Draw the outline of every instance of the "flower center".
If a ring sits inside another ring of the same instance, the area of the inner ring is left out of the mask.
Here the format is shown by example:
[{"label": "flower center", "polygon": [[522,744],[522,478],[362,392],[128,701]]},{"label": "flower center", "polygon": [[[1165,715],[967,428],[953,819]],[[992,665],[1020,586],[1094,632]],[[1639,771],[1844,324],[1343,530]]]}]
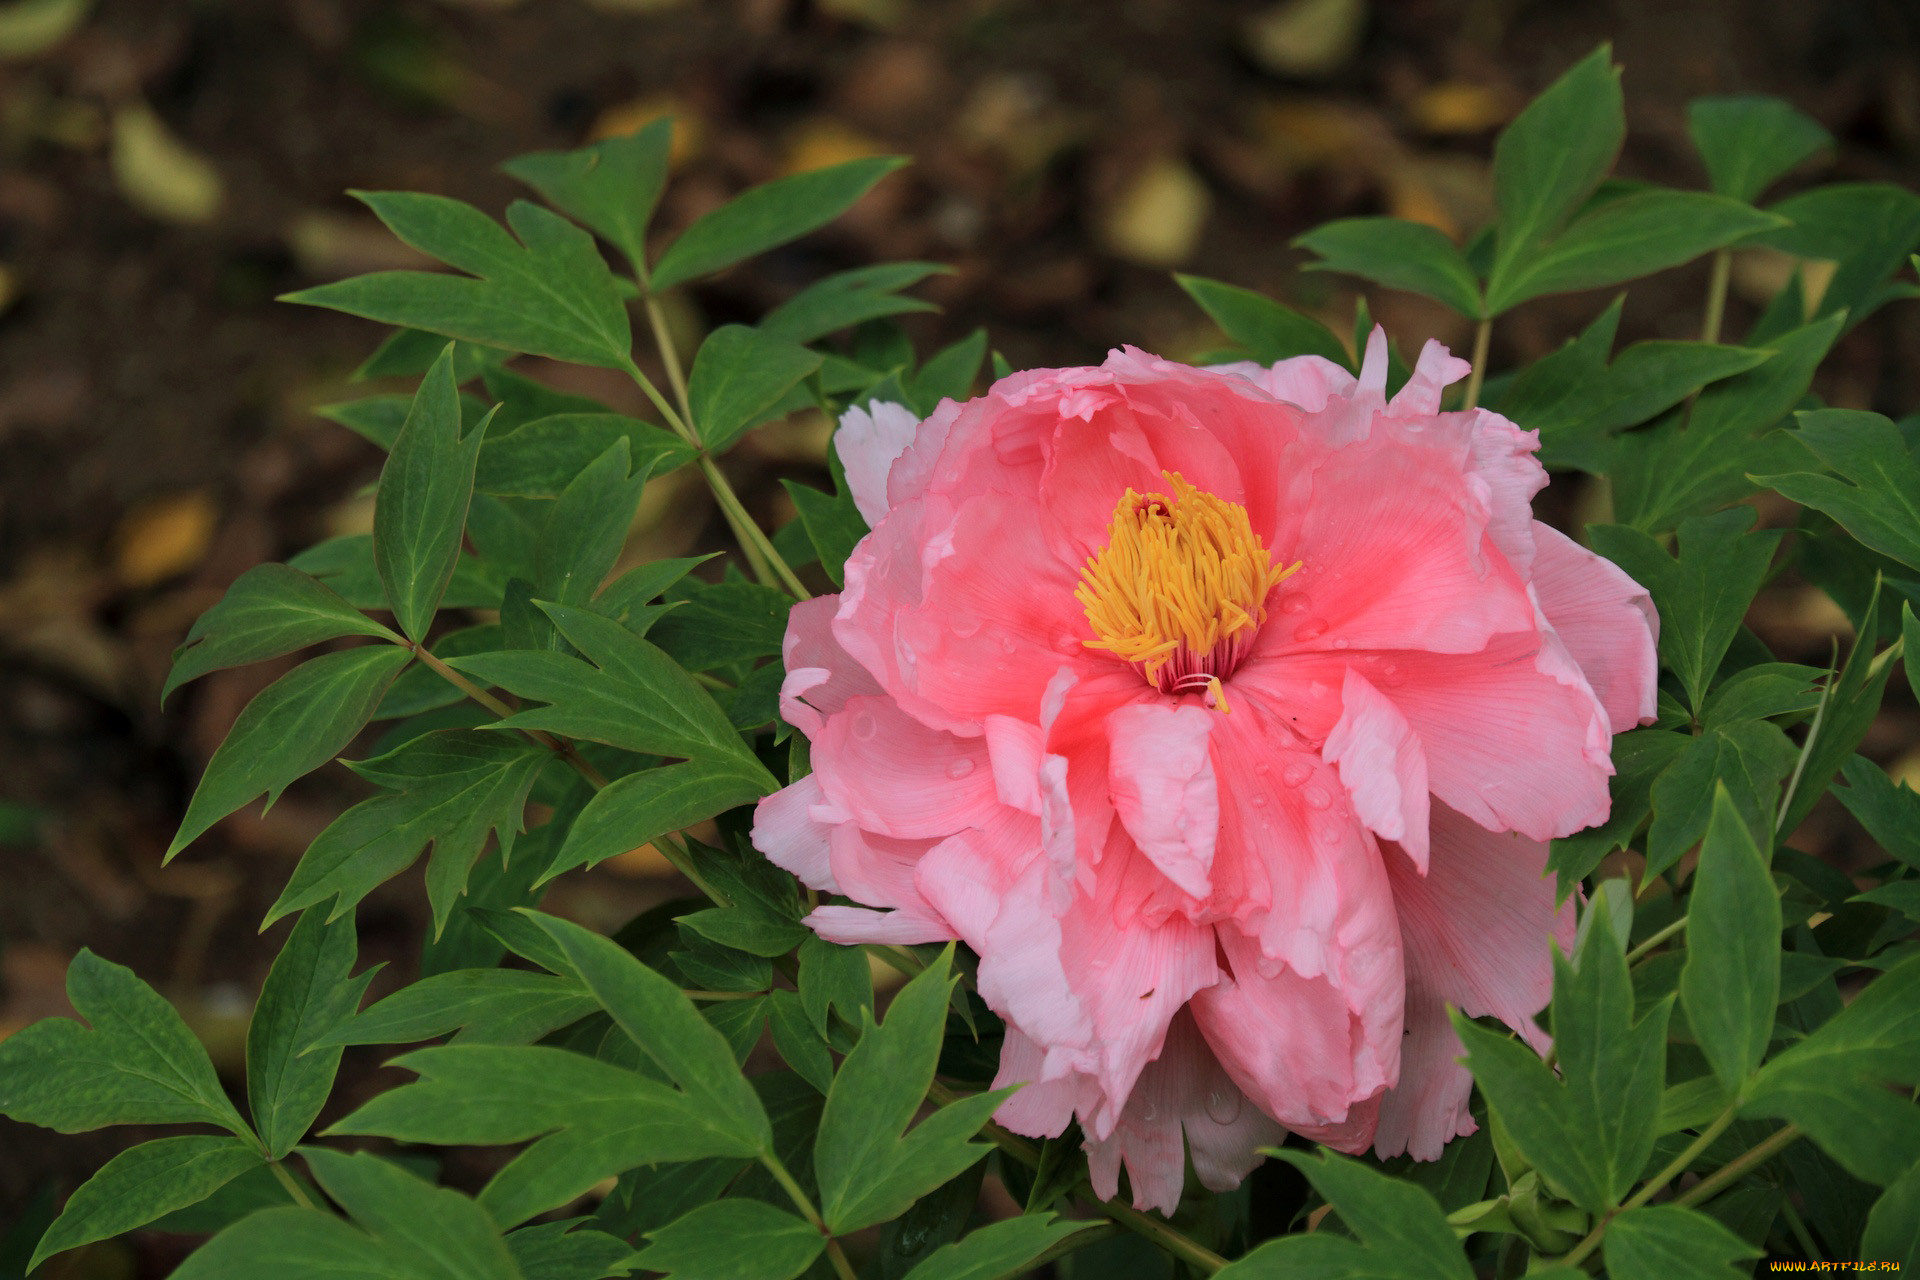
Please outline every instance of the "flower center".
[{"label": "flower center", "polygon": [[1274,568],[1268,551],[1253,532],[1245,508],[1194,487],[1176,473],[1162,471],[1172,494],[1126,492],[1114,511],[1106,547],[1087,561],[1075,594],[1095,635],[1085,646],[1106,650],[1131,663],[1162,692],[1206,692],[1209,704],[1227,710],[1220,682],[1243,658],[1266,615],[1265,599],[1273,587],[1301,567]]}]

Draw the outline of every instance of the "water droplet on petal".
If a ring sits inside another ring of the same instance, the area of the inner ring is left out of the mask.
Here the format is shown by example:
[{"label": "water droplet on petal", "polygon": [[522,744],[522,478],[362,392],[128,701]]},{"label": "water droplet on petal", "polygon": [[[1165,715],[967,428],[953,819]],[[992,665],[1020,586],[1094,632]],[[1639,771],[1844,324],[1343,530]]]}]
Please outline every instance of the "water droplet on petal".
[{"label": "water droplet on petal", "polygon": [[1153,1101],[1145,1101],[1142,1106],[1140,1117],[1142,1123],[1150,1124],[1158,1119],[1158,1107]]},{"label": "water droplet on petal", "polygon": [[857,739],[864,741],[872,740],[877,731],[877,723],[872,715],[863,712],[856,717],[851,727],[852,734]]},{"label": "water droplet on petal", "polygon": [[1392,687],[1402,685],[1405,679],[1397,663],[1389,661],[1380,665],[1377,674],[1379,683]]},{"label": "water droplet on petal", "polygon": [[1268,803],[1267,797],[1263,795],[1256,795],[1252,797],[1251,803],[1255,808],[1264,808]]},{"label": "water droplet on petal", "polygon": [[999,638],[999,645],[1003,652],[1012,653],[1016,650],[1016,643],[1012,637],[1003,633]]},{"label": "water droplet on petal", "polygon": [[1282,777],[1283,782],[1290,787],[1298,787],[1305,783],[1312,775],[1313,771],[1312,766],[1304,762],[1297,762],[1288,765],[1284,771]]},{"label": "water droplet on petal", "polygon": [[1324,634],[1328,629],[1328,624],[1324,619],[1316,618],[1311,618],[1297,626],[1293,633],[1293,639],[1298,642],[1307,642],[1316,639]]},{"label": "water droplet on petal", "polygon": [[1238,1089],[1227,1087],[1216,1087],[1208,1092],[1204,1105],[1208,1116],[1218,1124],[1230,1125],[1240,1117],[1243,1103],[1243,1096]]},{"label": "water droplet on petal", "polygon": [[1303,613],[1309,608],[1312,602],[1310,596],[1306,592],[1296,591],[1284,595],[1277,604],[1280,612],[1291,615]]},{"label": "water droplet on petal", "polygon": [[1306,788],[1304,792],[1306,802],[1312,809],[1323,810],[1330,806],[1332,798],[1329,792],[1323,787],[1316,784]]},{"label": "water droplet on petal", "polygon": [[1264,761],[1256,761],[1253,767],[1254,771],[1257,775],[1264,776],[1270,772],[1270,766]]},{"label": "water droplet on petal", "polygon": [[1333,648],[1339,650],[1347,649],[1350,645],[1350,640],[1343,638],[1338,638],[1331,642]]},{"label": "water droplet on petal", "polygon": [[951,634],[959,638],[969,638],[980,631],[982,623],[978,617],[967,613],[959,613],[954,616],[950,623]]},{"label": "water droplet on petal", "polygon": [[1330,846],[1338,845],[1342,841],[1344,833],[1342,826],[1338,823],[1330,820],[1321,823],[1315,827],[1315,834],[1321,843]]},{"label": "water droplet on petal", "polygon": [[947,775],[952,779],[958,780],[969,776],[975,769],[975,762],[969,758],[962,757],[954,760],[947,765]]}]

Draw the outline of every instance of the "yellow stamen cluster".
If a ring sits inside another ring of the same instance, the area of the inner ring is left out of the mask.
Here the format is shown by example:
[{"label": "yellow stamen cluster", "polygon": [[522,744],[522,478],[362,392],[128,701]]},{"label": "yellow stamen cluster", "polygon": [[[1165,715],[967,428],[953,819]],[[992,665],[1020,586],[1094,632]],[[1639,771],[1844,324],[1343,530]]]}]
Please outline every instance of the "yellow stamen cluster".
[{"label": "yellow stamen cluster", "polygon": [[1193,487],[1177,473],[1163,472],[1171,494],[1126,492],[1115,509],[1106,548],[1088,560],[1075,593],[1095,636],[1086,647],[1106,650],[1137,666],[1148,680],[1167,692],[1206,688],[1224,709],[1218,678],[1231,672],[1266,615],[1265,598],[1274,586],[1301,567],[1276,568],[1252,528],[1245,508]]}]

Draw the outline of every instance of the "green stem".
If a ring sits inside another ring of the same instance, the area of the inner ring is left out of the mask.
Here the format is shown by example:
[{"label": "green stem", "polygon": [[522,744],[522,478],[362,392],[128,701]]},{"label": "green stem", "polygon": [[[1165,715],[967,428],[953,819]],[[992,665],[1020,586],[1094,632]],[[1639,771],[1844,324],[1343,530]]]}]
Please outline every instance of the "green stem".
[{"label": "green stem", "polygon": [[1485,367],[1489,352],[1492,317],[1486,317],[1479,321],[1475,332],[1470,371],[1462,408],[1469,410],[1476,408],[1485,373]]},{"label": "green stem", "polygon": [[687,385],[663,312],[655,296],[649,294],[644,304],[650,327],[667,373],[669,383],[686,421],[692,424],[693,418]]},{"label": "green stem", "polygon": [[[452,668],[422,645],[406,645],[422,663],[471,699],[501,719],[505,719],[515,714],[514,709]],[[604,788],[609,782],[594,766],[579,755],[573,744],[539,730],[523,729],[522,733],[529,739],[560,756],[597,790]]]},{"label": "green stem", "polygon": [[1717,343],[1720,338],[1730,281],[1731,263],[1731,250],[1722,248],[1714,255],[1702,332],[1702,342]]},{"label": "green stem", "polygon": [[1683,931],[1687,924],[1687,917],[1683,916],[1651,935],[1627,953],[1625,959],[1630,968],[1636,965],[1660,945]]},{"label": "green stem", "polygon": [[730,898],[712,885],[702,876],[694,862],[690,853],[673,835],[662,835],[652,842],[674,868],[717,905],[724,907],[733,905]]},{"label": "green stem", "polygon": [[1561,1262],[1564,1266],[1575,1267],[1598,1248],[1610,1222],[1616,1215],[1642,1206],[1674,1179],[1681,1175],[1726,1129],[1733,1121],[1737,1107],[1730,1106],[1701,1131],[1695,1140],[1614,1212],[1603,1217]]},{"label": "green stem", "polygon": [[300,1184],[284,1166],[281,1161],[269,1161],[269,1168],[299,1206],[310,1210],[317,1208]]},{"label": "green stem", "polygon": [[625,366],[625,371],[660,413],[670,428],[687,443],[698,447],[699,441],[689,424],[646,374],[630,359]]},{"label": "green stem", "polygon": [[1824,1255],[1813,1239],[1804,1220],[1797,1209],[1793,1206],[1790,1199],[1782,1199],[1781,1204],[1783,1215],[1786,1219],[1790,1230],[1805,1253],[1808,1261],[1825,1262]]},{"label": "green stem", "polygon": [[799,600],[811,599],[811,595],[765,534],[752,519],[713,458],[704,452],[699,456],[699,466],[723,512],[733,526],[750,560],[757,556],[786,589]]},{"label": "green stem", "polygon": [[838,1240],[830,1237],[826,1244],[826,1252],[839,1280],[858,1280],[857,1275],[841,1248]]},{"label": "green stem", "polygon": [[767,1150],[759,1156],[760,1162],[786,1192],[808,1223],[826,1239],[826,1251],[837,1275],[843,1280],[857,1280],[856,1275],[825,1221],[808,1196],[777,1155]]},{"label": "green stem", "polygon": [[1723,1187],[1770,1159],[1803,1134],[1797,1125],[1789,1124],[1675,1199],[1675,1204],[1686,1207],[1703,1202],[1719,1192]]},{"label": "green stem", "polygon": [[754,999],[761,999],[769,993],[765,991],[733,992],[723,992],[688,989],[683,989],[680,994],[692,1000],[714,1002],[734,1001]]}]

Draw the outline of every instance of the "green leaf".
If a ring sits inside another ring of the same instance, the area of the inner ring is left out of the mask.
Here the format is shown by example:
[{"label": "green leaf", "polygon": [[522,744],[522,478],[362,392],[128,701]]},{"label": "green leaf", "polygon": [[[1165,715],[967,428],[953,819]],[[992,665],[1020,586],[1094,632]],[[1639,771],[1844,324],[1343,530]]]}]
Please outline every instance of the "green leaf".
[{"label": "green leaf", "polygon": [[942,1246],[907,1273],[906,1280],[1002,1280],[1024,1274],[1034,1261],[1077,1233],[1098,1227],[1097,1223],[1057,1219],[1050,1213],[1024,1215],[983,1226],[955,1242]]},{"label": "green leaf", "polygon": [[[263,1160],[250,1170],[241,1174],[199,1202],[165,1214],[149,1225],[151,1230],[181,1234],[209,1235],[223,1230],[249,1215],[266,1208],[285,1207],[294,1203],[286,1186]],[[317,1202],[320,1194],[305,1178],[282,1165],[280,1170],[311,1199]]]},{"label": "green leaf", "polygon": [[1858,1252],[1860,1258],[1894,1263],[1902,1272],[1920,1267],[1920,1166],[1916,1166],[1889,1185],[1870,1213]]},{"label": "green leaf", "polygon": [[356,922],[350,912],[329,923],[312,910],[299,918],[272,966],[250,1020],[247,1039],[247,1079],[249,1106],[255,1127],[273,1160],[284,1158],[306,1134],[331,1092],[341,1053],[337,1046],[302,1055],[307,1047],[351,1017],[376,968],[355,979],[349,977],[357,954]]},{"label": "green leaf", "polygon": [[1493,177],[1500,222],[1491,282],[1498,284],[1540,242],[1552,236],[1575,210],[1585,203],[1611,169],[1624,139],[1625,123],[1618,68],[1612,64],[1610,47],[1604,44],[1557,79],[1502,131],[1495,144]]},{"label": "green leaf", "polygon": [[1542,368],[1549,360],[1541,360],[1523,370],[1499,411],[1541,433],[1541,462],[1550,468],[1573,467],[1603,475],[1610,465],[1612,436],[1621,428],[1645,424],[1705,386],[1752,369],[1772,356],[1770,351],[1696,342],[1650,340],[1627,347],[1609,367],[1568,371],[1548,384]]},{"label": "green leaf", "polygon": [[[496,1222],[509,1226],[573,1200],[602,1180],[643,1164],[754,1154],[754,1145],[742,1141],[694,1098],[646,1075],[565,1050],[542,1046],[447,1045],[416,1050],[390,1063],[419,1073],[419,1081],[383,1092],[328,1131],[442,1145],[499,1145],[537,1139],[494,1177],[479,1197]],[[728,1070],[738,1079],[729,1050],[719,1043]],[[695,1014],[692,1018],[704,1035],[719,1039]]]},{"label": "green leaf", "polygon": [[173,664],[162,691],[162,704],[177,686],[212,671],[277,657],[319,642],[350,635],[363,635],[398,643],[400,636],[354,609],[332,589],[287,565],[269,563],[256,566],[237,578],[220,602],[200,616],[173,657]]},{"label": "green leaf", "polygon": [[1484,312],[1479,280],[1457,247],[1441,231],[1424,224],[1390,217],[1364,217],[1335,220],[1294,239],[1293,243],[1320,256],[1308,269],[1336,271],[1435,299],[1462,315],[1477,317]]},{"label": "green leaf", "polygon": [[663,116],[633,133],[605,139],[573,151],[529,153],[503,163],[503,171],[534,188],[553,205],[584,223],[622,251],[637,272],[645,273],[645,232],[666,183],[673,120]]},{"label": "green leaf", "polygon": [[1677,557],[1669,557],[1650,536],[1625,526],[1589,526],[1591,545],[1647,587],[1661,618],[1659,649],[1662,662],[1678,676],[1696,713],[1704,707],[1707,690],[1765,577],[1780,539],[1780,531],[1751,532],[1756,513],[1745,506],[1683,521],[1676,539]]},{"label": "green leaf", "polygon": [[1725,196],[1654,188],[1607,201],[1578,219],[1543,247],[1488,284],[1486,310],[1495,316],[1533,297],[1606,287],[1677,266],[1753,235],[1783,226],[1782,219]]},{"label": "green leaf", "polygon": [[948,1002],[955,980],[950,974],[952,953],[950,947],[895,996],[884,1022],[876,1026],[869,1013],[862,1016],[862,1037],[845,1059],[829,1091],[814,1152],[823,1215],[836,1235],[899,1216],[921,1196],[978,1161],[987,1148],[969,1141],[1007,1094],[1003,1091],[976,1095],[943,1108],[904,1134],[930,1088],[943,1037]]},{"label": "green leaf", "polygon": [[694,426],[709,452],[723,451],[750,428],[770,414],[790,391],[820,366],[821,355],[780,336],[741,325],[728,325],[714,331],[701,345],[694,358],[688,392]]},{"label": "green leaf", "polygon": [[1798,430],[1791,435],[1837,474],[1838,478],[1809,472],[1753,477],[1755,482],[1777,491],[1792,500],[1827,513],[1864,545],[1914,568],[1920,568],[1920,468],[1900,431],[1884,416],[1860,411],[1830,409],[1797,413]]},{"label": "green leaf", "polygon": [[535,546],[535,589],[540,598],[578,607],[590,601],[617,561],[631,527],[648,475],[644,468],[629,476],[629,447],[624,439],[613,443],[570,482],[549,514]]},{"label": "green leaf", "polygon": [[503,858],[510,858],[515,836],[523,829],[523,810],[528,791],[551,753],[521,736],[454,728],[412,738],[385,755],[350,763],[357,774],[392,790],[351,807],[315,838],[267,917],[268,924],[286,914],[335,899],[330,918],[346,912],[376,886],[412,864],[430,842],[434,846],[426,877],[436,934],[444,927],[491,832],[497,837]]},{"label": "green leaf", "polygon": [[786,1063],[824,1095],[830,1088],[834,1070],[832,1058],[819,1032],[811,1023],[798,995],[792,991],[774,990],[768,1000],[768,1012],[775,1049]]},{"label": "green leaf", "polygon": [[781,483],[794,503],[799,519],[815,549],[822,567],[836,587],[844,586],[844,565],[856,545],[870,530],[844,484],[837,494],[831,496],[787,478],[782,478]]},{"label": "green leaf", "polygon": [[1587,930],[1574,966],[1556,954],[1552,1023],[1560,1065],[1559,1078],[1525,1044],[1482,1027],[1456,1012],[1455,1026],[1468,1052],[1468,1066],[1512,1141],[1559,1196],[1597,1214],[1614,1208],[1632,1187],[1650,1156],[1664,1079],[1664,1050],[1671,997],[1661,1000],[1635,1024],[1633,990],[1624,957],[1610,925],[1605,896],[1596,896],[1587,909],[1598,923]]},{"label": "green leaf", "polygon": [[756,1199],[723,1199],[696,1209],[672,1224],[648,1233],[650,1245],[635,1256],[635,1265],[645,1271],[688,1280],[793,1280],[807,1270],[825,1248],[826,1238],[806,1221]]},{"label": "green leaf", "polygon": [[1686,962],[1679,989],[1690,1027],[1712,1069],[1729,1091],[1738,1092],[1764,1056],[1773,1028],[1780,986],[1781,907],[1766,860],[1723,784],[1715,784],[1712,816],[1704,839],[1688,908]]},{"label": "green leaf", "polygon": [[761,331],[797,343],[807,343],[866,321],[894,315],[939,310],[934,304],[897,293],[934,274],[953,274],[953,268],[941,264],[909,261],[883,263],[836,273],[814,283],[769,312],[758,324]]},{"label": "green leaf", "polygon": [[51,1255],[143,1226],[166,1214],[200,1202],[247,1170],[265,1166],[258,1148],[235,1137],[220,1135],[189,1135],[156,1139],[131,1148],[113,1157],[71,1195],[59,1218],[46,1230],[22,1274],[30,1273]]},{"label": "green leaf", "polygon": [[46,1018],[0,1041],[0,1115],[70,1134],[117,1124],[212,1124],[226,1129],[251,1144],[257,1141],[222,1089],[206,1051],[174,1008],[131,971],[82,948],[68,968],[66,988],[70,1003],[91,1027],[67,1018]]},{"label": "green leaf", "polygon": [[1300,1170],[1358,1239],[1344,1237],[1325,1230],[1274,1239],[1215,1274],[1222,1280],[1278,1280],[1299,1276],[1377,1280],[1469,1280],[1474,1275],[1441,1208],[1427,1192],[1409,1182],[1386,1175],[1358,1161],[1323,1150],[1317,1157],[1298,1150],[1278,1150],[1269,1153]]},{"label": "green leaf", "polygon": [[651,272],[651,288],[658,293],[691,279],[710,274],[810,232],[840,216],[884,176],[907,162],[901,157],[870,157],[783,178],[751,189],[697,220],[666,249]]},{"label": "green leaf", "polygon": [[1817,151],[1832,145],[1832,137],[1815,121],[1780,99],[1756,94],[1694,99],[1687,107],[1689,133],[1706,166],[1713,191],[1739,201],[1752,202],[1771,184]]},{"label": "green leaf", "polygon": [[[389,1161],[364,1151],[350,1155],[319,1148],[302,1148],[301,1155],[328,1196],[345,1208],[354,1220],[380,1240],[398,1273],[456,1280],[521,1280],[520,1273],[497,1227],[479,1203],[453,1190],[435,1187]],[[279,1258],[280,1249],[263,1256]]]},{"label": "green leaf", "polygon": [[1839,334],[1841,318],[1835,314],[1784,334],[1765,344],[1775,355],[1750,371],[1713,384],[1701,393],[1682,427],[1679,416],[1620,438],[1615,471],[1617,517],[1647,532],[1664,532],[1689,515],[1724,505],[1754,491],[1747,473],[1787,470],[1805,453],[1785,437],[1756,438],[1761,431],[1778,423],[1805,395],[1815,369]]},{"label": "green leaf", "polygon": [[[1861,620],[1853,647],[1837,676],[1829,679],[1822,707],[1802,747],[1804,762],[1799,766],[1795,785],[1776,827],[1782,835],[1791,835],[1812,809],[1842,766],[1849,761],[1878,713],[1894,663],[1877,659],[1874,651],[1881,597],[1877,584]],[[1914,626],[1909,608],[1903,605],[1906,633],[1913,634]]]},{"label": "green leaf", "polygon": [[1920,242],[1920,195],[1891,183],[1836,183],[1819,186],[1779,201],[1770,211],[1789,220],[1789,226],[1759,238],[1758,242],[1801,258],[1830,260],[1838,264],[1821,295],[1815,315],[1822,318],[1846,310],[1846,325],[1853,328],[1890,296],[1885,284]]},{"label": "green leaf", "polygon": [[[694,759],[765,773],[710,695],[661,649],[599,614],[560,605],[542,605],[567,640],[586,657],[586,661],[551,652],[502,652],[457,659],[456,669],[548,706],[523,710],[496,724],[496,729],[540,729],[643,753]],[[768,792],[777,784],[766,774]]]},{"label": "green leaf", "polygon": [[1661,875],[1708,832],[1715,785],[1726,787],[1736,813],[1756,842],[1771,846],[1781,784],[1794,766],[1794,747],[1779,728],[1768,721],[1745,720],[1719,725],[1690,741],[1652,786],[1654,821],[1648,832],[1646,875]]},{"label": "green leaf", "polygon": [[603,590],[593,603],[594,610],[614,619],[640,635],[650,628],[635,625],[634,618],[649,616],[643,608],[686,576],[688,572],[718,553],[706,556],[659,560],[636,566],[618,577]]},{"label": "green leaf", "polygon": [[627,1242],[606,1232],[579,1226],[585,1220],[576,1218],[521,1228],[507,1235],[507,1244],[524,1280],[602,1280],[606,1277],[629,1275],[632,1270],[633,1250]]},{"label": "green leaf", "polygon": [[1701,721],[1710,728],[1744,719],[1770,718],[1812,712],[1817,708],[1820,698],[1816,683],[1824,673],[1815,668],[1789,663],[1763,663],[1733,674],[1720,683],[1707,698]]},{"label": "green leaf", "polygon": [[909,407],[922,416],[931,415],[943,399],[963,402],[971,398],[974,384],[987,350],[987,335],[985,329],[975,329],[972,333],[935,353],[907,380],[905,388]]},{"label": "green leaf", "polygon": [[689,670],[704,671],[780,653],[793,600],[783,592],[755,583],[732,581],[695,587],[676,611],[662,618],[650,635],[662,649]]},{"label": "green leaf", "polygon": [[1761,1252],[1706,1214],[1676,1205],[1657,1205],[1631,1209],[1609,1221],[1603,1243],[1604,1257],[1611,1280],[1664,1280],[1681,1275],[1707,1280],[1737,1280],[1748,1273],[1734,1264],[1760,1256]]},{"label": "green leaf", "polygon": [[[439,335],[416,329],[399,329],[387,337],[376,350],[351,376],[352,381],[358,382],[381,378],[418,376],[424,374],[445,347],[447,341]],[[506,358],[508,352],[461,342],[456,347],[454,359],[456,380],[463,385]],[[397,400],[401,404],[403,417],[406,397],[374,397],[373,400]],[[316,410],[321,416],[333,417],[326,409]],[[399,424],[397,418],[392,429],[397,432]]]},{"label": "green leaf", "polygon": [[623,299],[590,234],[538,205],[516,200],[506,211],[511,235],[483,213],[457,201],[425,194],[355,192],[403,242],[469,274],[465,276],[415,271],[378,272],[285,295],[282,300],[335,309],[383,323],[411,327],[475,343],[597,367],[625,369],[630,361],[631,333]]},{"label": "green leaf", "polygon": [[192,1254],[172,1274],[169,1280],[259,1280],[262,1259],[272,1258],[274,1280],[453,1280],[440,1270],[420,1270],[397,1258],[387,1244],[327,1212],[312,1208],[278,1207],[257,1211],[226,1229]]},{"label": "green leaf", "polygon": [[[371,534],[353,534],[328,539],[288,559],[289,567],[308,573],[341,595],[353,607],[363,609],[385,609],[390,606],[375,563]],[[440,602],[442,608],[499,608],[504,581],[470,555],[461,554],[449,585]]]},{"label": "green leaf", "polygon": [[1855,754],[1843,766],[1842,775],[1848,785],[1844,788],[1833,787],[1834,794],[1886,852],[1916,870],[1920,870],[1920,795],[1904,782],[1896,784],[1878,765]]},{"label": "green leaf", "polygon": [[802,1004],[817,1033],[827,1035],[829,1013],[836,1009],[848,1023],[859,1027],[863,1016],[871,1016],[874,1004],[871,968],[864,948],[840,946],[811,934],[799,947],[798,989]]},{"label": "green leaf", "polygon": [[481,446],[474,481],[477,491],[506,497],[555,498],[594,460],[622,439],[629,445],[632,473],[650,476],[665,474],[692,460],[695,449],[667,431],[634,418],[615,414],[569,412],[538,417],[505,431],[494,430]]},{"label": "green leaf", "polygon": [[572,868],[591,865],[760,798],[778,787],[760,766],[703,759],[637,771],[615,779],[596,793],[572,824],[558,853],[540,879],[543,883]]},{"label": "green leaf", "polygon": [[460,969],[429,976],[399,990],[313,1042],[316,1051],[325,1046],[416,1043],[455,1031],[454,1044],[508,1045],[529,1044],[598,1010],[598,1003],[575,978],[508,969]]},{"label": "green leaf", "polygon": [[[375,714],[374,720],[386,720],[412,716],[461,703],[467,696],[438,672],[422,663],[407,667],[389,688]],[[496,623],[485,623],[445,633],[430,646],[430,652],[442,660],[505,648],[502,627]]]},{"label": "green leaf", "polygon": [[384,693],[411,656],[407,649],[388,645],[372,645],[324,654],[309,660],[272,683],[248,704],[210,761],[165,857],[169,860],[213,825],[265,792],[269,807],[288,784],[336,756],[372,717]]},{"label": "green leaf", "polygon": [[461,439],[459,399],[452,371],[451,343],[425,376],[381,473],[373,529],[374,561],[400,629],[415,642],[423,640],[455,570],[472,494],[475,463],[488,424],[485,419]]},{"label": "green leaf", "polygon": [[1253,291],[1203,277],[1175,273],[1175,280],[1232,341],[1247,349],[1252,360],[1265,365],[1298,355],[1319,355],[1351,371],[1354,362],[1335,334],[1319,321]]}]

